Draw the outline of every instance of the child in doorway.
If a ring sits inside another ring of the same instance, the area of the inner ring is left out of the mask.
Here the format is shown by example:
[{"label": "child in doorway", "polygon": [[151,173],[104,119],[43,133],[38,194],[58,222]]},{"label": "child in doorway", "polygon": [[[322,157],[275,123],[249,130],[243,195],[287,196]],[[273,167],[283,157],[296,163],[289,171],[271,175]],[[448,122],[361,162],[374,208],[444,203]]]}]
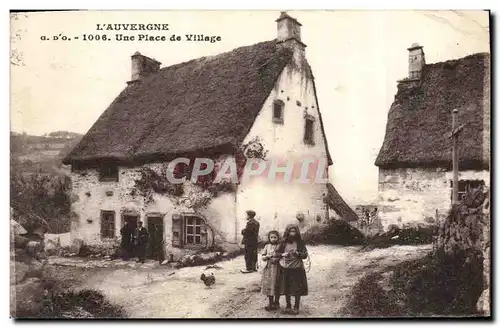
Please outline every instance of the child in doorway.
[{"label": "child in doorway", "polygon": [[266,262],[265,266],[262,273],[262,294],[268,296],[269,303],[264,309],[268,311],[279,309],[279,302],[280,292],[278,288],[279,266],[279,258],[276,254],[276,250],[279,245],[279,231],[273,230],[268,233],[268,242],[265,246],[262,253],[262,260]]},{"label": "child in doorway", "polygon": [[[275,252],[281,257],[279,263],[281,267],[279,275],[280,295],[285,295],[286,299],[286,307],[282,312],[286,314],[299,314],[300,298],[308,294],[308,287],[306,274],[303,262],[308,256],[307,250],[305,244],[301,238],[300,231],[297,225],[291,224],[286,227],[283,239]],[[294,309],[291,306],[291,296],[295,297]]]}]

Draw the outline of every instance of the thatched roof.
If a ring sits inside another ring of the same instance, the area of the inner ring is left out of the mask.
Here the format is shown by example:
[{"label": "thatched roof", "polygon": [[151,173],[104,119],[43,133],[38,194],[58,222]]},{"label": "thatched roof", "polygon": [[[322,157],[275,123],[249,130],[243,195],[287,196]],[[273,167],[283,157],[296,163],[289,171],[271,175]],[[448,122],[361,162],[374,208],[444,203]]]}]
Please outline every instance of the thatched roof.
[{"label": "thatched roof", "polygon": [[277,47],[276,40],[239,48],[213,57],[205,57],[163,68],[159,72],[144,78],[139,82],[129,84],[110,105],[79,143],[64,159],[65,164],[103,159],[112,159],[122,161],[146,161],[164,157],[177,156],[200,151],[205,152],[220,149],[233,149],[240,146],[252,125],[282,71],[292,58],[292,52],[284,47]]},{"label": "thatched roof", "polygon": [[375,163],[378,167],[439,167],[449,169],[452,165],[452,141],[449,135],[452,129],[452,111],[455,107],[459,110],[458,119],[458,125],[465,124],[459,138],[459,147],[460,169],[471,169],[488,167],[487,158],[483,153],[483,127],[484,97],[488,98],[490,94],[485,94],[485,83],[489,78],[489,64],[490,56],[486,53],[478,53],[460,59],[426,65],[423,70],[421,83],[412,87],[412,82],[404,81],[399,83],[397,93],[388,115],[385,138]]},{"label": "thatched roof", "polygon": [[340,218],[346,221],[355,221],[359,219],[357,214],[354,211],[344,200],[335,188],[331,183],[327,183],[327,187],[328,193],[324,200],[326,204],[338,214]]}]

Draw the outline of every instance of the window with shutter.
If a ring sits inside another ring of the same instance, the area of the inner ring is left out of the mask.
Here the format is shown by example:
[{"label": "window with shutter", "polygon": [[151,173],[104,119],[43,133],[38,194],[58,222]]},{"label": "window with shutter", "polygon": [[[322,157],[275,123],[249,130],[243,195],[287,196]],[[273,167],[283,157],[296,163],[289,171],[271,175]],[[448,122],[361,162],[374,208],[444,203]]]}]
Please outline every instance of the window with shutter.
[{"label": "window with shutter", "polygon": [[172,233],[173,231],[172,244],[175,247],[183,247],[194,248],[205,247],[207,244],[207,227],[204,219],[196,215],[190,214],[181,215],[175,214],[172,217]]},{"label": "window with shutter", "polygon": [[114,238],[115,236],[115,212],[113,211],[101,211],[101,238]]}]

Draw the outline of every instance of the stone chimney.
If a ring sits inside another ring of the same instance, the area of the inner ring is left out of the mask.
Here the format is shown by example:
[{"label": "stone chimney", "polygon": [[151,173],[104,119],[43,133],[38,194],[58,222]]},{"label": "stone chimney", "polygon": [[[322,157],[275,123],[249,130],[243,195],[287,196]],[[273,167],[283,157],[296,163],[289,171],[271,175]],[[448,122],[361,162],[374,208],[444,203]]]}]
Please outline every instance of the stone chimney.
[{"label": "stone chimney", "polygon": [[276,20],[277,24],[277,39],[278,45],[292,49],[294,52],[294,57],[301,62],[305,55],[305,51],[306,45],[302,42],[301,37],[301,24],[294,18],[290,16],[285,12],[281,12],[280,17]]},{"label": "stone chimney", "polygon": [[131,57],[131,81],[126,83],[132,83],[137,82],[146,77],[159,71],[161,63],[138,52],[135,52]]},{"label": "stone chimney", "polygon": [[408,47],[409,55],[409,74],[408,79],[420,79],[421,77],[422,70],[425,65],[425,55],[423,50],[423,46],[421,46],[417,43],[413,43],[409,49]]}]

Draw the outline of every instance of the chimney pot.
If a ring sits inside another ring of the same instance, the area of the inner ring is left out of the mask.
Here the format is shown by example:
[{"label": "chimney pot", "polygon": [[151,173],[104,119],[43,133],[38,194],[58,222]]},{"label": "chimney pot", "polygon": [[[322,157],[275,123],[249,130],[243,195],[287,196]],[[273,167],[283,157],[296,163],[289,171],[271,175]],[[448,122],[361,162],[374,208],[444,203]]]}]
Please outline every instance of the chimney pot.
[{"label": "chimney pot", "polygon": [[137,50],[131,57],[131,81],[127,82],[128,84],[139,81],[144,78],[159,71],[161,63],[152,58],[143,55]]},{"label": "chimney pot", "polygon": [[420,79],[423,68],[425,65],[425,54],[423,50],[423,46],[421,46],[417,43],[413,43],[411,47],[408,48],[409,54],[409,79]]},{"label": "chimney pot", "polygon": [[286,42],[294,40],[300,44],[305,47],[301,40],[301,25],[294,17],[289,16],[286,12],[282,11],[278,19],[276,19],[277,25],[277,38],[278,42]]}]

